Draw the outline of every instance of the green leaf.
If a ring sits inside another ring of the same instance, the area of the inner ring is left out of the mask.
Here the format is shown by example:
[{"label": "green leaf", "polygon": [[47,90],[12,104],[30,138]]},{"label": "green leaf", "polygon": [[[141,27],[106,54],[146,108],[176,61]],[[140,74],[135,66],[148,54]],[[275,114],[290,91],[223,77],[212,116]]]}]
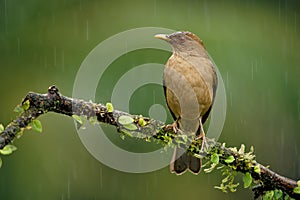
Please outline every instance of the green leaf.
[{"label": "green leaf", "polygon": [[217,164],[219,163],[219,155],[216,153],[215,153],[211,155],[211,162]]},{"label": "green leaf", "polygon": [[222,179],[222,183],[224,183],[228,182],[229,178],[229,176],[226,176],[226,177]]},{"label": "green leaf", "polygon": [[204,169],[205,174],[206,173],[210,173],[214,170],[217,165],[218,164],[212,163],[211,162],[211,166],[208,168]]},{"label": "green leaf", "polygon": [[218,189],[225,193],[227,193],[227,188],[223,185],[222,184],[219,186],[214,186],[214,188]]},{"label": "green leaf", "polygon": [[272,200],[274,195],[274,191],[273,190],[271,191],[267,191],[265,195],[263,196],[263,200]]},{"label": "green leaf", "polygon": [[0,156],[0,169],[2,166],[2,160]]},{"label": "green leaf", "polygon": [[83,115],[80,116],[76,115],[72,115],[72,118],[75,119],[77,129],[81,129],[79,128],[85,129],[85,127],[83,125],[85,124],[87,120],[87,116]]},{"label": "green leaf", "polygon": [[22,107],[24,111],[28,110],[30,106],[30,101],[29,100],[25,100],[27,101],[23,102]]},{"label": "green leaf", "polygon": [[254,153],[254,147],[252,146],[251,145],[249,153]]},{"label": "green leaf", "polygon": [[274,190],[274,199],[277,200],[281,199],[283,195],[283,192],[280,190],[276,190],[278,189]]},{"label": "green leaf", "polygon": [[143,118],[144,117],[140,117],[138,121],[138,123],[140,126],[144,126],[148,124],[147,123]]},{"label": "green leaf", "polygon": [[294,193],[299,194],[300,194],[300,186],[296,187],[293,189],[293,191]]},{"label": "green leaf", "polygon": [[97,118],[98,117],[94,116],[89,118],[89,122],[93,125],[97,124],[98,122]]},{"label": "green leaf", "polygon": [[13,111],[17,113],[22,113],[24,110],[22,106],[18,105],[14,108],[14,110]]},{"label": "green leaf", "polygon": [[258,163],[254,168],[254,172],[255,172],[259,174],[260,174],[260,167]]},{"label": "green leaf", "polygon": [[295,200],[293,199],[292,199],[288,196],[290,195],[284,195],[284,200]]},{"label": "green leaf", "polygon": [[129,130],[137,130],[138,129],[136,125],[132,124],[127,124],[123,126],[125,128]]},{"label": "green leaf", "polygon": [[120,136],[122,140],[125,140],[125,135],[124,130],[123,132],[124,134],[121,134]]},{"label": "green leaf", "polygon": [[112,112],[114,111],[113,105],[110,103],[106,103],[107,112],[111,113]]},{"label": "green leaf", "polygon": [[238,185],[239,187],[239,183],[235,183],[237,184],[232,184],[230,188],[229,186],[230,191],[232,192],[236,192],[237,190]]},{"label": "green leaf", "polygon": [[[132,133],[131,133],[128,131],[123,129],[122,132],[123,134],[129,136],[129,137],[133,137]],[[125,138],[122,138],[122,135],[121,138],[123,139]]]},{"label": "green leaf", "polygon": [[1,123],[0,126],[0,133],[4,131],[4,127]]},{"label": "green leaf", "polygon": [[234,160],[235,162],[235,160],[234,156],[231,155],[225,159],[225,162],[228,163],[232,163]]},{"label": "green leaf", "polygon": [[17,147],[13,145],[9,145],[11,144],[7,145],[6,146],[6,147],[11,149],[12,151],[16,151],[17,149]]},{"label": "green leaf", "polygon": [[245,145],[243,144],[241,144],[241,146],[238,152],[240,154],[244,154],[245,152]]},{"label": "green leaf", "polygon": [[8,155],[12,153],[12,152],[18,150],[16,149],[18,148],[13,145],[7,145],[2,149],[1,148],[0,153],[3,155]]},{"label": "green leaf", "polygon": [[40,121],[36,119],[32,121],[31,125],[33,130],[37,131],[38,132],[42,132],[42,125]]},{"label": "green leaf", "polygon": [[124,115],[123,115],[118,118],[118,122],[122,125],[125,125],[130,124],[134,122],[134,119],[132,117]]},{"label": "green leaf", "polygon": [[244,188],[247,188],[251,185],[252,181],[252,177],[250,173],[248,172],[244,174],[243,179],[244,184]]},{"label": "green leaf", "polygon": [[82,125],[83,123],[83,121],[81,117],[77,115],[72,115],[72,118],[76,120],[78,123]]},{"label": "green leaf", "polygon": [[0,153],[3,155],[8,155],[12,153],[12,150],[9,148],[5,148],[6,146],[4,148],[0,150]]},{"label": "green leaf", "polygon": [[193,156],[197,158],[201,159],[204,158],[199,155],[200,154],[195,154],[194,152]]},{"label": "green leaf", "polygon": [[298,180],[297,183],[298,186],[300,186],[300,180]]}]

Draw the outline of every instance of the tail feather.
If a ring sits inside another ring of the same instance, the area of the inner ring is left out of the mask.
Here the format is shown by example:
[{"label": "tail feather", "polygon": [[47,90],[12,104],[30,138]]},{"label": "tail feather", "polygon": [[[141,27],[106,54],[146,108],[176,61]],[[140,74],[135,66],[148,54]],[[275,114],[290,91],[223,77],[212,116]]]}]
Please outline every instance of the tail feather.
[{"label": "tail feather", "polygon": [[192,173],[197,174],[199,174],[201,170],[202,164],[202,160],[199,158],[197,158],[191,155],[189,155],[189,169]]},{"label": "tail feather", "polygon": [[186,149],[179,148],[175,148],[174,151],[172,160],[170,166],[170,171],[173,173],[177,173],[175,174],[180,175],[184,173],[189,169],[192,173],[196,174],[200,173],[201,169],[201,165],[202,163],[200,159],[195,157],[194,157],[186,151]]}]

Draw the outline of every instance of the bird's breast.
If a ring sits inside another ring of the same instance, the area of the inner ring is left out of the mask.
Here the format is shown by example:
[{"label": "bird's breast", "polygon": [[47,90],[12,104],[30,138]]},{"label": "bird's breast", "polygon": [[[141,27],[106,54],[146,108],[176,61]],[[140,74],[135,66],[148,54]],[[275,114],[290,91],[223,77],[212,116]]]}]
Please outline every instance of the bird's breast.
[{"label": "bird's breast", "polygon": [[206,60],[201,58],[193,58],[189,59],[189,60],[175,54],[173,54],[168,61],[165,68],[164,73],[164,84],[166,88],[166,97],[169,108],[173,112],[176,117],[181,116],[192,118],[198,118],[202,116],[207,112],[211,105],[213,101],[213,86],[214,72],[210,60]]}]

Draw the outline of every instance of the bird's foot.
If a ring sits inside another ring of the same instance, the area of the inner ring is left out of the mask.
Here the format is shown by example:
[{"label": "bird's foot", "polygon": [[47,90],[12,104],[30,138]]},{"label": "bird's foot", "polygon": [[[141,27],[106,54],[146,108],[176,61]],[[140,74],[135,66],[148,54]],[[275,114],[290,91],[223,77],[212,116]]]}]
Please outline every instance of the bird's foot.
[{"label": "bird's foot", "polygon": [[168,128],[169,130],[169,128],[173,130],[175,134],[176,133],[179,131],[179,130],[177,122],[177,120],[175,121],[171,124],[167,125],[166,128]]}]

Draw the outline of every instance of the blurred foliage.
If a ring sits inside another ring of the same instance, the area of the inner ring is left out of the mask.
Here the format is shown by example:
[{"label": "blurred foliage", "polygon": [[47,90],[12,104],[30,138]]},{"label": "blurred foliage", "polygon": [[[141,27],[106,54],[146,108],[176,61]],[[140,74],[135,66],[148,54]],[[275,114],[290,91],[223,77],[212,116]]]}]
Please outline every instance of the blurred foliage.
[{"label": "blurred foliage", "polygon": [[[300,178],[300,148],[299,144],[300,114],[300,95],[299,84],[300,68],[299,3],[295,0],[262,1],[256,0],[176,1],[172,0],[160,1],[155,0],[139,1],[55,0],[49,1],[27,0],[0,0],[0,29],[1,103],[0,122],[5,125],[16,115],[12,111],[28,91],[43,92],[52,84],[56,84],[64,95],[71,96],[74,79],[82,61],[93,48],[108,37],[131,28],[152,26],[191,31],[200,36],[223,76],[227,92],[228,107],[226,122],[220,140],[231,146],[238,146],[242,143],[255,146],[258,161],[264,164],[268,164],[279,173],[295,179]],[[172,199],[194,198],[197,194],[204,199],[231,199],[252,198],[250,190],[240,189],[235,193],[224,194],[212,187],[220,183],[220,174],[216,173],[195,175],[189,174],[178,176],[169,173],[168,167],[157,171],[145,174],[132,174],[120,172],[103,165],[91,156],[82,144],[78,136],[72,119],[55,114],[50,113],[38,119],[43,123],[43,134],[32,134],[30,130],[19,140],[14,143],[19,149],[11,156],[2,157],[3,165],[0,171],[0,195],[7,200],[14,199]],[[96,100],[103,103],[110,102],[112,89],[117,81],[125,72],[138,65],[151,62],[165,63],[170,53],[151,49],[146,49],[127,53],[112,63],[99,83]],[[130,112],[147,115],[152,103],[165,105],[162,88],[157,85],[146,85],[137,90],[130,100]],[[116,134],[109,134],[110,139],[124,149],[141,152],[155,148],[149,144],[140,145],[133,139],[124,141]],[[116,131],[108,127],[103,127],[107,131]],[[168,122],[172,121],[168,113]],[[143,102],[142,106],[137,102]]]}]

